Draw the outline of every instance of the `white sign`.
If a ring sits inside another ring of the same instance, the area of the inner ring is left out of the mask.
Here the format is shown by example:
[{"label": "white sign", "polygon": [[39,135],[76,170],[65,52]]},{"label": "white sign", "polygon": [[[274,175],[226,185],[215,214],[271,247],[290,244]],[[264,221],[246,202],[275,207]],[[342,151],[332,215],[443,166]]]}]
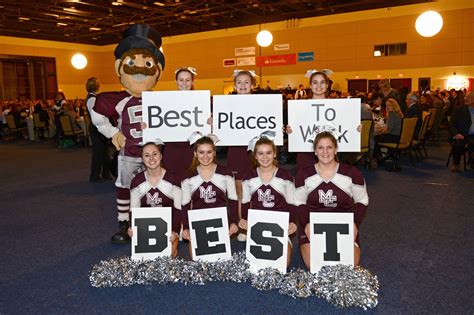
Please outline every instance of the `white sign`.
[{"label": "white sign", "polygon": [[172,251],[170,239],[172,222],[171,207],[162,207],[158,208],[131,208],[132,218],[131,225],[133,232],[133,236],[131,242],[131,258],[134,260],[151,260],[161,256],[170,256]]},{"label": "white sign", "polygon": [[289,50],[290,48],[290,44],[277,44],[275,45],[274,46],[274,51],[278,51]]},{"label": "white sign", "polygon": [[231,259],[231,251],[227,213],[227,209],[224,207],[218,207],[216,208],[202,209],[192,210],[188,211],[189,228],[191,239],[191,243],[193,260],[199,260],[214,262],[220,259]]},{"label": "white sign", "polygon": [[240,57],[242,58],[237,58],[237,66],[248,66],[255,65],[255,57]]},{"label": "white sign", "polygon": [[289,213],[280,211],[268,211],[249,209],[248,216],[248,231],[246,247],[246,257],[250,264],[249,270],[255,273],[259,270],[269,267],[277,269],[282,273],[286,273],[287,266],[288,244]]},{"label": "white sign", "polygon": [[199,131],[207,135],[211,130],[211,126],[206,122],[211,115],[210,108],[210,91],[155,91],[151,92],[147,91],[142,93],[142,111],[143,121],[147,124],[147,128],[143,130],[143,143],[153,141],[158,138],[165,142],[186,142],[188,138],[193,132]]},{"label": "white sign", "polygon": [[247,47],[235,48],[235,56],[256,55],[255,54],[255,46],[251,46],[253,47]]},{"label": "white sign", "polygon": [[324,99],[290,100],[288,103],[288,125],[292,127],[292,132],[289,136],[289,152],[313,152],[313,143],[315,132],[318,133],[322,131],[331,131],[338,140],[338,152],[360,152],[360,133],[356,129],[361,123],[360,117],[361,107],[360,99]]},{"label": "white sign", "polygon": [[343,213],[319,212],[317,213],[310,213],[310,254],[311,258],[310,271],[315,274],[325,265],[334,265],[339,264],[354,265],[354,226],[353,213]]},{"label": "white sign", "polygon": [[217,95],[213,97],[213,133],[217,135],[220,140],[217,144],[223,146],[242,145],[247,146],[250,140],[265,131],[276,131],[276,137],[274,141],[276,145],[283,145],[282,125],[283,127],[282,98],[280,94],[253,94],[251,95]]}]

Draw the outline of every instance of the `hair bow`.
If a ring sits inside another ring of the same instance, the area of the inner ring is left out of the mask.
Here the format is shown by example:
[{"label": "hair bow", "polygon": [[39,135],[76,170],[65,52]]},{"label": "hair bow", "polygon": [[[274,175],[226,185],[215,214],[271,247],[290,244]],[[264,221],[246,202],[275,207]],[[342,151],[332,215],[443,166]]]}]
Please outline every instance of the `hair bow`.
[{"label": "hair bow", "polygon": [[312,70],[307,70],[305,77],[309,78],[315,73],[320,72],[326,74],[328,76],[329,76],[334,73],[332,70],[328,69],[316,70],[318,69],[310,69]]},{"label": "hair bow", "polygon": [[204,137],[209,137],[214,143],[215,144],[220,141],[216,135],[212,134],[203,135],[200,131],[195,131],[189,136],[187,140],[189,141],[190,145],[193,145],[195,142]]},{"label": "hair bow", "polygon": [[197,71],[196,68],[192,67],[181,67],[183,68],[179,68],[175,70],[175,76],[178,72],[183,71],[188,71],[194,75],[197,75]]},{"label": "hair bow", "polygon": [[241,74],[246,73],[244,74],[248,74],[255,78],[256,77],[258,76],[255,72],[254,70],[247,70],[235,69],[233,72],[233,73],[232,77],[234,78]]},{"label": "hair bow", "polygon": [[247,151],[254,151],[257,141],[263,138],[266,139],[273,141],[276,135],[275,131],[267,131],[269,130],[262,132],[260,135],[255,137],[251,139],[248,145]]},{"label": "hair bow", "polygon": [[155,139],[150,141],[144,142],[143,141],[141,142],[140,143],[141,146],[144,146],[150,143],[153,143],[157,145],[165,145],[165,143],[159,138],[155,138]]},{"label": "hair bow", "polygon": [[313,143],[315,139],[318,134],[324,132],[328,132],[332,134],[338,141],[340,136],[337,129],[334,125],[330,124],[327,125],[315,126],[313,127],[313,131],[310,137],[309,138],[308,142]]}]

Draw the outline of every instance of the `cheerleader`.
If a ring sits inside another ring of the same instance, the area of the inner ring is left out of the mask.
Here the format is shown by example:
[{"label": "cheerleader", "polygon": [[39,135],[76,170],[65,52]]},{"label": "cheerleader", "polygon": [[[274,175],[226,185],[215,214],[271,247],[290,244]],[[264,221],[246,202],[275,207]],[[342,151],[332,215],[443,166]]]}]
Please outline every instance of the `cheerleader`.
[{"label": "cheerleader", "polygon": [[[247,223],[248,209],[268,210],[289,212],[289,224],[288,235],[295,233],[297,229],[295,222],[295,212],[294,199],[295,187],[293,183],[293,177],[285,170],[278,167],[278,163],[276,159],[277,152],[276,147],[270,136],[261,135],[250,142],[249,148],[252,152],[252,157],[253,169],[243,177],[242,184],[243,195],[242,198],[242,218],[239,222],[239,227],[245,230],[248,230]],[[291,263],[292,245],[290,238],[288,240],[289,244],[288,249],[287,262],[287,266]]]},{"label": "cheerleader", "polygon": [[[238,205],[234,179],[231,173],[224,167],[217,164],[215,141],[217,141],[213,135],[207,136],[203,136],[198,132],[194,132],[190,139],[190,143],[194,145],[194,156],[189,170],[189,174],[182,182],[182,209],[183,239],[190,240],[189,224],[188,219],[188,211],[192,210],[209,208],[224,207],[228,207],[229,236],[238,231],[238,213],[237,209]],[[190,250],[190,257],[192,252]]]},{"label": "cheerleader", "polygon": [[[252,169],[249,155],[245,146],[229,146],[227,153],[227,167],[232,173],[234,175],[239,203],[238,210],[239,208],[239,217],[241,217],[242,182],[243,175],[251,171]],[[234,79],[234,89],[237,95],[242,95],[251,94],[252,90],[256,83],[256,75],[253,71],[243,70],[235,70],[233,75]],[[242,233],[236,238],[240,241],[246,241],[246,235]]]},{"label": "cheerleader", "polygon": [[[132,179],[130,187],[131,192],[130,197],[130,208],[147,207],[159,208],[162,207],[172,207],[172,232],[170,238],[172,245],[172,258],[176,257],[178,252],[178,233],[180,232],[181,222],[180,214],[181,206],[181,191],[179,178],[174,174],[161,166],[162,158],[162,148],[163,142],[157,140],[156,142],[150,142],[145,144],[142,148],[142,157],[145,168],[145,170],[139,173]],[[133,232],[130,227],[127,232],[132,238]]]},{"label": "cheerleader", "polygon": [[300,249],[305,265],[310,269],[310,237],[309,214],[312,212],[354,212],[354,265],[359,265],[360,258],[359,227],[365,215],[368,204],[368,196],[365,181],[361,174],[355,167],[342,163],[338,163],[337,156],[337,141],[331,132],[322,132],[317,135],[314,141],[314,151],[316,156],[317,162],[310,166],[302,170],[297,174],[295,182],[296,189],[295,194],[295,203],[299,208],[300,230]]},{"label": "cheerleader", "polygon": [[[163,164],[167,169],[171,170],[182,179],[186,175],[186,171],[193,159],[193,151],[188,142],[167,142],[165,147],[164,147]],[[175,72],[175,79],[177,87],[179,91],[187,91],[194,90],[194,79],[197,74],[196,68],[187,67],[185,68],[178,68]]]}]

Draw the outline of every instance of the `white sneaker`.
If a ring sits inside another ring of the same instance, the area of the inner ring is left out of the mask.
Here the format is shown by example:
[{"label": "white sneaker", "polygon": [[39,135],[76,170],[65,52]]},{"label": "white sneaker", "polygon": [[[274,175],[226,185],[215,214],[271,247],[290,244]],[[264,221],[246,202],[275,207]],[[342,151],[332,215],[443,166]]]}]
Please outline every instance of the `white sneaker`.
[{"label": "white sneaker", "polygon": [[241,242],[245,242],[247,238],[246,234],[242,233],[240,233],[239,235],[238,233],[237,240]]}]

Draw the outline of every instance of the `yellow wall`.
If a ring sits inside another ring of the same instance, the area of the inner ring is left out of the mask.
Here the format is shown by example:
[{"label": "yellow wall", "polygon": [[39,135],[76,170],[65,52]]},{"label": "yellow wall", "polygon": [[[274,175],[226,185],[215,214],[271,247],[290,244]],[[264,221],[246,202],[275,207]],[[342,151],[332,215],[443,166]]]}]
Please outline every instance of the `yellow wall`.
[{"label": "yellow wall", "polygon": [[[288,66],[268,67],[242,67],[257,70],[261,75],[262,86],[267,86],[267,80],[272,88],[289,84],[293,87],[300,83],[308,84],[303,76],[307,69],[329,68],[336,72],[332,76],[334,87],[340,90],[347,90],[346,79],[357,77],[368,79],[380,77],[398,78],[400,74],[413,79],[413,89],[417,88],[418,77],[431,77],[432,88],[444,87],[444,80],[454,72],[465,77],[474,77],[474,1],[456,0],[443,0],[437,2],[335,15],[299,20],[291,27],[285,22],[272,23],[264,26],[274,34],[274,43],[269,47],[261,49],[261,55],[270,55],[314,51],[315,62],[303,62]],[[255,41],[258,25],[238,28],[163,38],[163,46],[166,59],[166,68],[157,90],[175,89],[174,78],[174,69],[183,66],[195,66],[198,70],[196,89],[210,89],[213,94],[221,94],[234,68],[223,68],[222,63],[224,58],[234,58],[234,48],[255,46],[259,56],[259,50]],[[102,83],[102,91],[116,90],[121,88],[113,70],[115,45],[95,46],[16,38],[0,36],[0,54],[44,56],[56,58],[58,84],[68,98],[85,96],[84,83],[89,76],[98,76]],[[429,9],[438,10],[443,16],[444,26],[441,32],[433,38],[423,38],[416,33],[414,26],[417,14]],[[408,47],[407,55],[390,57],[373,57],[373,46],[377,44],[394,43],[407,41]],[[84,53],[90,62],[85,70],[75,70],[70,63],[71,56],[78,51]],[[290,51],[273,51],[273,44],[290,44]]]}]

